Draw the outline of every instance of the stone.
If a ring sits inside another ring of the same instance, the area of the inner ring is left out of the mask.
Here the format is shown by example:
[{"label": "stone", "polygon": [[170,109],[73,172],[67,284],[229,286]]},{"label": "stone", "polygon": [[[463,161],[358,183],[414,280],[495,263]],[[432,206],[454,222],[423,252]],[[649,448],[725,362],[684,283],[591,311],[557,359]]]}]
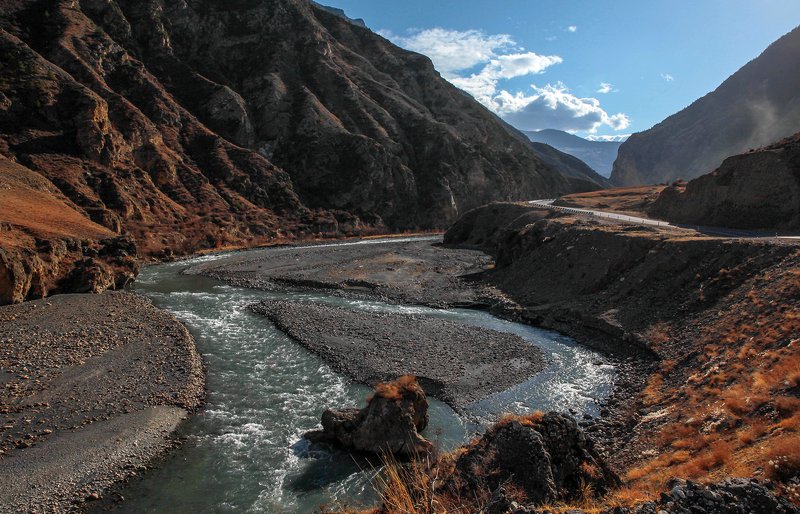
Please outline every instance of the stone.
[{"label": "stone", "polygon": [[375,393],[364,408],[328,409],[322,415],[322,429],[306,433],[304,437],[313,442],[323,442],[354,450],[378,454],[386,452],[403,457],[412,457],[430,452],[433,448],[432,444],[419,434],[428,425],[427,397],[414,376],[403,376],[393,382],[377,385]]},{"label": "stone", "polygon": [[596,494],[602,494],[620,483],[619,479],[596,452],[592,443],[571,417],[558,413],[553,412],[545,414],[537,413],[531,415],[503,420],[491,428],[476,442],[466,447],[464,452],[456,461],[454,474],[447,486],[455,493],[465,497],[484,487],[496,491],[503,485],[509,484],[518,488],[533,505],[577,499],[588,484]]}]

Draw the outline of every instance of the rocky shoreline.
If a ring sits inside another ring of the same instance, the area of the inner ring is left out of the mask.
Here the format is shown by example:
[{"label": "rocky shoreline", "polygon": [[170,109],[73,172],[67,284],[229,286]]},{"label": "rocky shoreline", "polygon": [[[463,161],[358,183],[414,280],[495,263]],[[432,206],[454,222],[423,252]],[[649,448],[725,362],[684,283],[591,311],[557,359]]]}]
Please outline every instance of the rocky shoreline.
[{"label": "rocky shoreline", "polygon": [[173,316],[153,306],[149,300],[134,294],[108,292],[96,295],[62,295],[12,306],[0,307],[0,418],[3,422],[0,443],[0,505],[4,511],[81,511],[86,503],[103,499],[115,484],[134,476],[174,445],[172,434],[187,416],[202,405],[204,397],[204,375],[201,359],[186,328]]}]

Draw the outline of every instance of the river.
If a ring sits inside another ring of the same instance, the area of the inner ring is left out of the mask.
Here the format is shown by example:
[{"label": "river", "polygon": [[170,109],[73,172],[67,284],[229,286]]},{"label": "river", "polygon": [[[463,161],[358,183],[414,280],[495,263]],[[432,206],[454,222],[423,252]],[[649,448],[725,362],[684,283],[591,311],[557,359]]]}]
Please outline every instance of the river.
[{"label": "river", "polygon": [[428,436],[446,450],[460,444],[501,413],[552,410],[597,414],[599,402],[611,392],[615,369],[599,354],[557,333],[503,320],[480,310],[444,310],[342,298],[320,293],[270,292],[234,287],[210,278],[181,274],[182,270],[200,261],[225,258],[224,253],[185,261],[145,267],[131,289],[150,298],[154,304],[175,314],[190,330],[207,367],[207,406],[182,427],[183,445],[123,491],[126,500],[118,505],[117,512],[130,513],[155,512],[186,513],[225,512],[312,512],[321,505],[347,501],[351,505],[369,506],[375,499],[370,479],[374,472],[368,463],[343,452],[310,451],[300,434],[317,426],[322,412],[327,407],[362,406],[372,389],[349,380],[283,334],[264,318],[247,311],[247,306],[263,299],[306,300],[357,309],[424,314],[516,334],[540,347],[549,363],[544,372],[519,385],[468,406],[462,417],[442,402],[431,400]]}]

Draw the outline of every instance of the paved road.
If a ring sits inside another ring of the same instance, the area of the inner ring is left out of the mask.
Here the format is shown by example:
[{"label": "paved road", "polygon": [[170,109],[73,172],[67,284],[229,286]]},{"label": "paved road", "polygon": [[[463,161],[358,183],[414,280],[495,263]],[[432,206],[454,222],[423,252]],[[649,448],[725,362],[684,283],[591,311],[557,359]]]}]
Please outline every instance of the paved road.
[{"label": "paved road", "polygon": [[800,241],[800,235],[771,233],[760,231],[751,231],[714,227],[674,224],[661,220],[632,216],[618,213],[553,205],[556,199],[529,200],[529,204],[563,212],[580,215],[610,219],[626,223],[688,229],[692,229],[704,234],[724,237],[737,238],[774,239]]}]

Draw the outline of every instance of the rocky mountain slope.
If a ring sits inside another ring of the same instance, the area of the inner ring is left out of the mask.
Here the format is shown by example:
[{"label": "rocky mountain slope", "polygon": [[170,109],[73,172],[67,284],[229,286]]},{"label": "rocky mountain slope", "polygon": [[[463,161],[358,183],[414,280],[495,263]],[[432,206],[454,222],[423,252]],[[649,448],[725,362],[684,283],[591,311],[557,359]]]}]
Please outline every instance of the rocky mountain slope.
[{"label": "rocky mountain slope", "polygon": [[685,185],[676,185],[666,188],[648,209],[648,214],[673,222],[747,229],[800,230],[800,132],[775,144],[726,159],[718,169],[691,181]]},{"label": "rocky mountain slope", "polygon": [[617,156],[618,149],[622,145],[622,141],[591,141],[563,131],[554,129],[546,129],[537,131],[524,131],[525,135],[533,142],[547,144],[560,151],[578,158],[603,177],[609,177],[612,171],[613,164]]},{"label": "rocky mountain slope", "polygon": [[590,179],[569,177],[542,161],[525,140],[479,104],[441,78],[427,58],[398,48],[374,33],[305,0],[215,2],[204,0],[165,4],[156,0],[62,0],[58,1],[0,0],[0,155],[36,173],[68,200],[71,209],[114,234],[131,234],[142,256],[170,257],[205,248],[247,244],[320,233],[335,235],[377,230],[444,227],[464,211],[491,200],[540,197],[600,187]]},{"label": "rocky mountain slope", "polygon": [[655,184],[680,178],[688,180],[710,172],[719,166],[725,158],[767,145],[800,131],[800,26],[772,44],[758,57],[747,64],[720,85],[717,89],[646,131],[632,135],[620,148],[611,177],[612,181],[618,185]]},{"label": "rocky mountain slope", "polygon": [[117,235],[114,231],[93,222],[50,182],[39,174],[0,156],[0,285],[0,304],[14,303],[59,292],[97,292],[110,288],[121,287],[134,278],[139,268],[135,247],[130,237]]}]

